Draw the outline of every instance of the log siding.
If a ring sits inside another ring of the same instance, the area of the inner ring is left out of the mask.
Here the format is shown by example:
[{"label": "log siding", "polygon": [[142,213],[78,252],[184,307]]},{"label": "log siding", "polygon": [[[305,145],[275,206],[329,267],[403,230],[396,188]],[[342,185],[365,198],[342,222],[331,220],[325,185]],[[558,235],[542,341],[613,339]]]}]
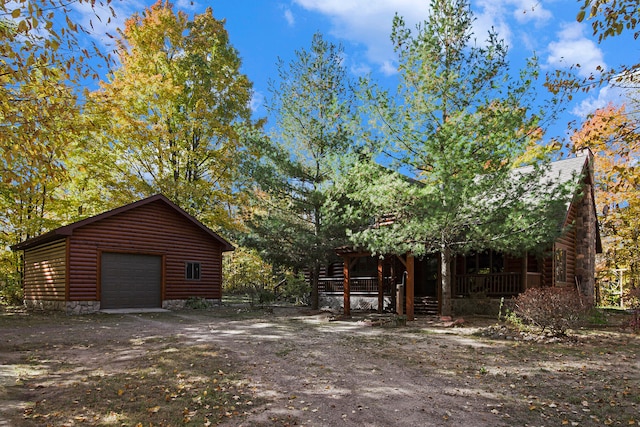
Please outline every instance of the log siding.
[{"label": "log siding", "polygon": [[[49,308],[75,314],[95,311],[100,309],[102,267],[101,260],[104,253],[116,253],[161,256],[161,271],[157,279],[163,307],[181,307],[181,302],[193,296],[210,300],[221,299],[222,275],[222,252],[235,250],[232,245],[162,195],[159,194],[56,229],[12,246],[12,250],[24,250],[24,286],[25,303],[36,308]],[[200,277],[188,279],[185,270],[188,262],[200,264]],[[130,282],[137,280],[132,275]],[[135,258],[131,258],[135,268]]]},{"label": "log siding", "polygon": [[25,251],[24,258],[24,299],[35,301],[43,300],[54,301],[66,301],[67,268],[66,263],[67,244],[66,240],[62,240],[47,244]]},{"label": "log siding", "polygon": [[[163,299],[185,299],[191,297],[214,299],[221,299],[221,264],[222,246],[214,243],[208,234],[194,226],[188,219],[165,204],[158,201],[113,216],[77,229],[70,241],[70,265],[69,300],[99,300],[99,261],[101,252],[113,252],[164,255]],[[187,280],[185,276],[185,264],[187,262],[201,262],[201,280]]]}]

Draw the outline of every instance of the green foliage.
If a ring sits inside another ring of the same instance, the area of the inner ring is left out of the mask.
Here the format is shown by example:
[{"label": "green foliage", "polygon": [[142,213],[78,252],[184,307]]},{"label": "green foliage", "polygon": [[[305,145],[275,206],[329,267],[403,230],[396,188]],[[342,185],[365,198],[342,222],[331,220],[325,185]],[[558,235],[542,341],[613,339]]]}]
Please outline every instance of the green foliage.
[{"label": "green foliage", "polygon": [[14,306],[23,305],[23,291],[20,278],[16,275],[4,275],[0,272],[0,305]]},{"label": "green foliage", "polygon": [[588,323],[592,325],[605,325],[608,323],[607,318],[604,311],[595,307],[593,307],[590,311],[589,309],[588,318]]},{"label": "green foliage", "polygon": [[194,309],[201,310],[210,308],[211,306],[210,302],[203,298],[199,297],[189,297],[185,303],[185,307],[190,309]]},{"label": "green foliage", "polygon": [[[568,189],[540,178],[546,174],[547,162],[540,162],[514,173],[515,166],[521,166],[526,149],[538,141],[544,128],[557,113],[552,98],[548,104],[539,101],[534,83],[539,73],[535,58],[516,76],[512,75],[506,58],[507,48],[493,31],[482,47],[473,44],[471,30],[474,19],[467,0],[432,0],[430,18],[413,33],[397,15],[394,21],[392,39],[399,58],[400,83],[394,96],[371,83],[364,93],[368,113],[374,125],[370,147],[373,151],[368,159],[362,154],[361,161],[340,184],[333,199],[326,204],[336,221],[350,224],[349,235],[352,244],[378,254],[403,254],[409,252],[416,256],[437,252],[441,254],[443,315],[451,315],[450,261],[456,254],[491,249],[515,253],[535,248],[552,241],[558,235],[566,206]],[[389,171],[377,165],[380,159],[389,164]]]},{"label": "green foliage", "polygon": [[515,300],[514,312],[516,316],[524,322],[538,327],[555,335],[565,335],[568,329],[573,329],[585,323],[592,306],[572,288],[543,287],[545,288],[532,288],[519,295]]},{"label": "green foliage", "polygon": [[[586,19],[592,20],[592,24],[593,34],[598,36],[599,43],[610,37],[614,37],[619,35],[624,31],[635,30],[638,23],[638,0],[585,0],[578,13],[577,18],[577,22],[582,22]],[[640,36],[640,31],[634,31],[634,40]]]},{"label": "green foliage", "polygon": [[241,193],[242,181],[235,166],[246,153],[236,127],[260,126],[251,120],[250,102],[253,85],[242,72],[239,54],[230,43],[224,20],[215,20],[211,7],[190,19],[185,12],[174,12],[171,3],[157,2],[142,13],[129,18],[117,41],[120,67],[112,72],[107,82],[102,82],[101,89],[91,94],[88,105],[94,115],[108,119],[94,136],[106,154],[103,158],[112,174],[111,179],[126,197],[134,198],[160,192],[213,228],[229,230],[238,227],[233,209],[244,201]]},{"label": "green foliage", "polygon": [[272,266],[263,260],[255,250],[244,247],[238,247],[234,252],[224,255],[223,262],[223,294],[256,294],[266,289],[273,289],[276,284],[276,280],[274,276]]},{"label": "green foliage", "polygon": [[278,295],[279,298],[292,303],[299,304],[309,304],[310,285],[305,279],[304,275],[300,273],[296,274],[292,272],[287,272],[281,284],[277,289]]},{"label": "green foliage", "polygon": [[310,50],[297,51],[295,59],[288,64],[278,62],[280,81],[270,83],[271,96],[266,105],[269,111],[276,115],[276,125],[270,137],[256,134],[250,135],[253,149],[262,160],[245,164],[256,184],[251,205],[247,210],[249,232],[245,236],[243,244],[258,250],[263,258],[275,265],[297,270],[308,269],[313,283],[312,307],[318,308],[317,279],[320,266],[327,263],[334,256],[334,249],[344,243],[344,231],[338,222],[326,221],[323,208],[327,195],[354,143],[355,133],[351,121],[354,112],[355,98],[343,63],[342,48],[324,41],[321,35],[315,34]]}]

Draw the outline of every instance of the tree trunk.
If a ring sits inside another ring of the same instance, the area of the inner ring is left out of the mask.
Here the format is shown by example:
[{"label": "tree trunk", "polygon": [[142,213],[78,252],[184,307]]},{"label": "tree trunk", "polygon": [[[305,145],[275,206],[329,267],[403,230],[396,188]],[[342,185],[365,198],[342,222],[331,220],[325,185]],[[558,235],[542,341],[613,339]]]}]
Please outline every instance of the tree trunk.
[{"label": "tree trunk", "polygon": [[320,266],[313,266],[311,273],[311,287],[312,285],[311,294],[311,306],[312,310],[319,310],[319,284]]},{"label": "tree trunk", "polygon": [[441,249],[441,291],[441,316],[452,316],[452,300],[451,302],[452,294],[451,271],[451,259],[450,248],[444,244]]}]

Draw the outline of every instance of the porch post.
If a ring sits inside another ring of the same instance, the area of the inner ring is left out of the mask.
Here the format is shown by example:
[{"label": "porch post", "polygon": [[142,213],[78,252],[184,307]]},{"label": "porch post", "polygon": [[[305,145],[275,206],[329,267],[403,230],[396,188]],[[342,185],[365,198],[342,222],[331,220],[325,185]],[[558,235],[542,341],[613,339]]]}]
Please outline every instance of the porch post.
[{"label": "porch post", "polygon": [[382,313],[384,306],[384,296],[383,273],[383,260],[378,256],[377,267],[377,271],[378,293],[378,313]]},{"label": "porch post", "polygon": [[343,259],[343,292],[344,300],[343,304],[344,310],[343,312],[345,316],[350,316],[350,258],[345,256]]},{"label": "porch post", "polygon": [[524,254],[522,264],[522,283],[521,287],[520,292],[523,292],[527,290],[528,286],[527,280],[528,262],[528,251],[525,251]]},{"label": "porch post", "polygon": [[406,265],[407,276],[406,287],[406,308],[407,320],[410,321],[416,320],[414,318],[414,256],[410,254],[407,254]]}]

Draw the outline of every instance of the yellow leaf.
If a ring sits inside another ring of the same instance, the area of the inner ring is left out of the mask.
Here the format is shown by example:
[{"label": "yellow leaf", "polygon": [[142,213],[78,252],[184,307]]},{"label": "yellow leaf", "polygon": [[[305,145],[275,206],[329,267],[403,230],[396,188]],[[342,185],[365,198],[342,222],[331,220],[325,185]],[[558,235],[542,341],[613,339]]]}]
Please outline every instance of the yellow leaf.
[{"label": "yellow leaf", "polygon": [[156,413],[160,410],[160,406],[155,406],[151,408],[148,408],[148,412],[152,413]]},{"label": "yellow leaf", "polygon": [[20,17],[21,14],[21,10],[19,9],[14,9],[12,12],[12,18],[16,19]]},{"label": "yellow leaf", "polygon": [[117,393],[119,395],[117,396],[122,396],[124,394],[124,390],[123,389],[119,389]]}]

